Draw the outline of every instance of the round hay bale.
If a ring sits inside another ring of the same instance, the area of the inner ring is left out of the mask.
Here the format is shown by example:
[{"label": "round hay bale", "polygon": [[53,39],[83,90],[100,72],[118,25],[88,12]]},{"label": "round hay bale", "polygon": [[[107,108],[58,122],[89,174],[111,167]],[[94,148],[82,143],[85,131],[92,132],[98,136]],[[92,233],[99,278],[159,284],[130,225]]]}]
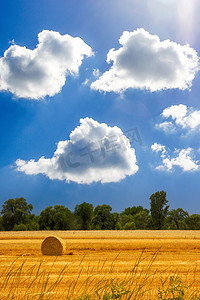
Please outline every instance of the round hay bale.
[{"label": "round hay bale", "polygon": [[41,249],[43,255],[56,256],[60,256],[64,254],[65,250],[65,245],[64,241],[60,238],[51,236],[52,237],[48,237],[42,242]]}]

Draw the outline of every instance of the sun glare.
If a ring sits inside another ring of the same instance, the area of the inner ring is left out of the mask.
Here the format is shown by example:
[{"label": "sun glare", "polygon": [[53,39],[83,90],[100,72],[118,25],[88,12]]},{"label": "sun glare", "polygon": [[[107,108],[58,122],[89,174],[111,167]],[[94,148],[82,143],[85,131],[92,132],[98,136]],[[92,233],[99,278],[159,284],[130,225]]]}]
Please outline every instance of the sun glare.
[{"label": "sun glare", "polygon": [[[179,28],[179,34],[180,38],[187,42],[191,44],[195,42],[196,38],[195,29],[195,25],[194,27],[196,16],[197,18],[196,12],[197,0],[180,0],[182,1],[177,1],[178,22]],[[185,21],[188,20],[189,22]]]}]

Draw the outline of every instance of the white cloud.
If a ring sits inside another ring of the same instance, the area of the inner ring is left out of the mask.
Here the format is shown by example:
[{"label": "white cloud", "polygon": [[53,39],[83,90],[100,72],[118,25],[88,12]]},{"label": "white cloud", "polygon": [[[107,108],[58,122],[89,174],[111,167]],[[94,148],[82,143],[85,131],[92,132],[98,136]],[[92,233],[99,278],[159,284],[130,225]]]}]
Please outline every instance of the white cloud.
[{"label": "white cloud", "polygon": [[89,79],[87,77],[84,82],[81,84],[85,86],[88,85],[89,81]]},{"label": "white cloud", "polygon": [[156,124],[156,128],[162,129],[167,132],[174,131],[176,127],[178,127],[195,130],[200,128],[200,110],[194,110],[193,108],[189,108],[185,105],[181,104],[179,105],[173,105],[165,109],[164,110],[161,115],[164,118],[171,118],[173,122],[167,122],[165,121],[159,124]]},{"label": "white cloud", "polygon": [[193,155],[193,150],[192,148],[182,149],[175,149],[171,154],[171,158],[166,149],[166,146],[160,144],[154,143],[151,147],[152,151],[157,153],[161,151],[161,156],[162,164],[157,166],[156,169],[159,170],[168,171],[172,171],[175,166],[177,166],[181,168],[184,172],[191,171],[195,171],[199,170],[200,166],[198,165],[199,161],[193,159],[194,153]]},{"label": "white cloud", "polygon": [[73,37],[69,35],[62,35],[58,32],[44,30],[38,34],[38,43],[36,48],[32,50],[16,45],[11,46],[4,52],[4,57],[0,58],[0,91],[9,91],[18,97],[32,99],[40,99],[46,96],[53,96],[60,92],[65,83],[66,76],[71,75],[77,75],[84,56],[88,57],[93,55],[92,49],[79,37]]},{"label": "white cloud", "polygon": [[163,145],[159,144],[155,142],[151,147],[151,150],[154,152],[159,153],[157,152],[162,152],[161,158],[162,157],[164,157],[166,152],[166,147]]},{"label": "white cloud", "polygon": [[129,88],[136,88],[154,91],[176,88],[183,90],[191,87],[195,74],[199,69],[199,60],[196,51],[188,45],[181,46],[181,45],[168,40],[160,41],[158,36],[149,34],[148,32],[141,28],[132,32],[124,31],[118,42],[123,46],[117,50],[111,48],[107,55],[107,63],[113,62],[112,67],[107,71],[97,80],[91,84],[91,89],[107,92],[112,92],[121,93]]},{"label": "white cloud", "polygon": [[165,109],[164,110],[162,113],[162,116],[166,118],[172,117],[172,119],[177,119],[178,121],[185,117],[185,116],[187,112],[187,106],[185,105],[179,104],[181,105],[172,105],[172,106]]},{"label": "white cloud", "polygon": [[29,175],[43,174],[47,176],[51,179],[65,180],[67,182],[73,181],[82,184],[88,184],[100,181],[101,183],[116,182],[120,181],[129,175],[135,174],[138,170],[135,151],[131,146],[129,140],[117,126],[111,127],[104,123],[99,123],[91,118],[80,119],[80,125],[71,132],[69,140],[61,141],[58,143],[57,148],[52,158],[48,158],[42,157],[37,161],[34,160],[26,161],[20,159],[16,160],[17,170],[23,172]]},{"label": "white cloud", "polygon": [[99,70],[100,69],[94,69],[93,72],[93,76],[97,78],[101,75],[101,74]]},{"label": "white cloud", "polygon": [[171,133],[175,132],[175,127],[173,123],[172,122],[168,122],[166,121],[159,124],[156,124],[156,129],[160,129],[167,133]]}]

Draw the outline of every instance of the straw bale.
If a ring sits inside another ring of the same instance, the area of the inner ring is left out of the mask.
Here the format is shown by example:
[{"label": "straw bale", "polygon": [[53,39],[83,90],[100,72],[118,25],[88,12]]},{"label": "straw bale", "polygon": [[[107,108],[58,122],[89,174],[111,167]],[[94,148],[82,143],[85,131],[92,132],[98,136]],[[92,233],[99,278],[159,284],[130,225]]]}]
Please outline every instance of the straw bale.
[{"label": "straw bale", "polygon": [[43,255],[56,256],[60,256],[64,254],[66,249],[64,241],[60,238],[53,236],[49,236],[51,237],[44,238],[46,239],[42,242],[41,249]]}]

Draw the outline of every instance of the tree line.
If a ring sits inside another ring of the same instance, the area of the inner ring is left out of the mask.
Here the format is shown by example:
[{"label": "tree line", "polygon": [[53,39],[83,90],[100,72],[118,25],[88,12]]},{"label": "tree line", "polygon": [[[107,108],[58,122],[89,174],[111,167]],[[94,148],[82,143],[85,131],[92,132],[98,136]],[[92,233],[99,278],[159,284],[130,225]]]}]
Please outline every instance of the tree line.
[{"label": "tree line", "polygon": [[163,229],[170,230],[200,230],[200,214],[195,214],[189,215],[189,213],[181,208],[173,209],[169,209],[168,201],[166,198],[166,191],[158,191],[150,196],[150,210],[146,209],[141,206],[135,206],[126,208],[120,213],[112,212],[112,207],[106,204],[98,205],[94,208],[92,204],[85,202],[75,206],[74,212],[62,205],[48,206],[37,216],[32,213],[33,205],[27,203],[26,199],[22,198],[10,199],[4,202],[0,215],[0,231],[7,231],[44,230],[133,230],[137,229],[142,230],[159,230]]}]

